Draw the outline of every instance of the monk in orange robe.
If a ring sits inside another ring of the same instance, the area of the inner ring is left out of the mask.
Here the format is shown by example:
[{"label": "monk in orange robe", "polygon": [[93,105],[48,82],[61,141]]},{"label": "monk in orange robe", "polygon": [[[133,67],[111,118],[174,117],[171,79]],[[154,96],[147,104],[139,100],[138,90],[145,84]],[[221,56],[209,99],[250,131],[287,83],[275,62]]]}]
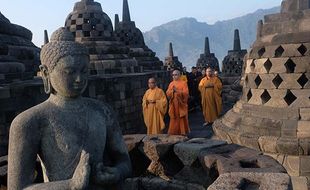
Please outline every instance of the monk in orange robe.
[{"label": "monk in orange robe", "polygon": [[148,135],[157,134],[161,134],[163,129],[165,128],[164,117],[166,113],[167,109],[167,101],[166,96],[163,90],[157,87],[155,78],[151,78],[148,80],[148,84],[149,88],[146,92],[143,97],[142,105],[143,111],[144,121],[147,128],[147,133]]},{"label": "monk in orange robe", "polygon": [[221,99],[222,84],[219,78],[215,76],[212,75],[212,69],[207,67],[206,72],[206,77],[203,78],[200,82],[199,86],[199,90],[201,93],[202,103],[203,113],[206,123],[213,123],[219,116],[222,111],[222,97]]},{"label": "monk in orange robe", "polygon": [[187,83],[181,80],[180,79],[180,71],[178,70],[174,70],[172,74],[173,78],[173,80],[169,85],[168,89],[166,92],[167,95],[169,100],[169,111],[168,111],[170,118],[170,122],[169,127],[168,134],[173,135],[185,135],[190,132],[188,121],[188,106],[187,102],[188,102],[189,93]]}]

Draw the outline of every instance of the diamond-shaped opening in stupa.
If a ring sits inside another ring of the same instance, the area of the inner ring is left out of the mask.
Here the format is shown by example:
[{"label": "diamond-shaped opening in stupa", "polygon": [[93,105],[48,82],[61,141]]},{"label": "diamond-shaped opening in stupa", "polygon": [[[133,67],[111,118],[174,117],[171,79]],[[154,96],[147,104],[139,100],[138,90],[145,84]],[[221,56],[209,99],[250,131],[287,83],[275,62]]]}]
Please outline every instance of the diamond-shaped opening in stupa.
[{"label": "diamond-shaped opening in stupa", "polygon": [[271,99],[271,97],[267,90],[264,90],[264,91],[261,96],[262,103],[265,104]]},{"label": "diamond-shaped opening in stupa", "polygon": [[286,68],[286,72],[289,73],[294,73],[296,65],[292,60],[293,59],[288,59],[286,63],[284,64]]},{"label": "diamond-shaped opening in stupa", "polygon": [[306,45],[305,47],[303,44],[297,49],[300,54],[304,56],[307,51]]},{"label": "diamond-shaped opening in stupa", "polygon": [[272,81],[272,82],[277,89],[281,84],[283,81],[283,80],[278,73],[276,76]]},{"label": "diamond-shaped opening in stupa", "polygon": [[288,106],[289,106],[298,98],[289,90],[287,90],[287,93],[285,97],[284,98],[284,99]]},{"label": "diamond-shaped opening in stupa", "polygon": [[284,50],[282,46],[280,45],[275,51],[275,55],[273,56],[277,57],[281,57],[284,52]]},{"label": "diamond-shaped opening in stupa", "polygon": [[305,85],[306,85],[309,80],[306,76],[304,72],[297,81],[303,89]]}]

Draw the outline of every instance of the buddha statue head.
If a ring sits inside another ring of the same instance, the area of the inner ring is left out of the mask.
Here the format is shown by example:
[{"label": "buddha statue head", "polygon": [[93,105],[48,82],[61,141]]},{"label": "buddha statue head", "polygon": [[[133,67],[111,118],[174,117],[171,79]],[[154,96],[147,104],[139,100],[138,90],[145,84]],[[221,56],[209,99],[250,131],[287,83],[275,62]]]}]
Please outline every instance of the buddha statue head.
[{"label": "buddha statue head", "polygon": [[84,91],[87,86],[88,76],[89,55],[87,48],[80,44],[76,42],[73,35],[66,29],[62,27],[57,30],[53,33],[51,37],[50,42],[44,45],[41,51],[41,57],[42,65],[40,65],[41,74],[43,79],[44,87],[46,93],[69,98],[74,98],[80,96]]}]

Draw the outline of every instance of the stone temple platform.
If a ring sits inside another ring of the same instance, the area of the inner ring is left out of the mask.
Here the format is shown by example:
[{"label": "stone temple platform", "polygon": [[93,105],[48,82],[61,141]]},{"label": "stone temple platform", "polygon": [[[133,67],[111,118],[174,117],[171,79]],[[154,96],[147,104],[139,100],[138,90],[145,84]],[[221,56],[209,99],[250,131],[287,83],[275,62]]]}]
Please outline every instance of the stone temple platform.
[{"label": "stone temple platform", "polygon": [[292,176],[304,176],[298,179],[307,181],[306,177],[310,177],[310,86],[310,16],[309,1],[303,0],[286,0],[282,2],[282,8],[281,13],[265,16],[265,20],[258,23],[257,39],[248,54],[245,66],[243,92],[242,98],[234,106],[223,118],[215,122],[213,128],[216,135],[220,138],[229,142],[246,146],[263,152],[273,157],[287,169],[288,173]]},{"label": "stone temple platform", "polygon": [[134,171],[133,178],[126,179],[123,189],[130,190],[144,189],[145,190],[161,190],[165,189],[182,190],[225,190],[240,189],[253,190],[257,189],[272,190],[286,190],[291,189],[291,180],[285,169],[275,160],[269,156],[265,156],[262,152],[247,148],[234,144],[228,144],[224,141],[201,138],[189,139],[183,136],[153,135],[155,136],[137,135],[127,135],[124,136],[131,159]]}]

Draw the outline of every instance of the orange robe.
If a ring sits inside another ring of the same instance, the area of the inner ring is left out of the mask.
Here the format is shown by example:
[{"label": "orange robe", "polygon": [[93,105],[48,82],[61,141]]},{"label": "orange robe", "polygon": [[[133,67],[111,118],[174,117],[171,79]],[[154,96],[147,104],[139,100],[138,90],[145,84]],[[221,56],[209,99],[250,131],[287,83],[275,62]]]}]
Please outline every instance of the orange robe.
[{"label": "orange robe", "polygon": [[[177,80],[179,81],[172,81],[170,84],[166,93],[169,99],[169,111],[168,111],[170,118],[170,122],[169,127],[168,134],[173,135],[185,135],[190,132],[188,121],[188,106],[187,102],[188,102],[189,93],[187,83],[181,80]],[[177,91],[178,92],[173,92],[173,87],[176,87]]]},{"label": "orange robe", "polygon": [[[218,77],[212,77],[210,78],[204,77],[201,81],[199,85],[199,90],[201,93],[202,102],[203,114],[206,122],[211,123],[215,121],[218,118],[222,111],[222,99],[221,94],[222,88],[222,84]],[[214,87],[209,86],[207,85],[211,85]]]},{"label": "orange robe", "polygon": [[[147,90],[143,97],[142,105],[143,111],[144,121],[147,128],[147,134],[151,135],[152,134],[161,134],[163,129],[165,128],[164,117],[167,111],[167,101],[166,96],[163,90],[157,87],[156,88]],[[147,103],[147,101],[157,101],[154,103]]]},{"label": "orange robe", "polygon": [[187,76],[184,74],[183,73],[180,77],[180,81],[181,80],[185,82],[188,82]]}]

